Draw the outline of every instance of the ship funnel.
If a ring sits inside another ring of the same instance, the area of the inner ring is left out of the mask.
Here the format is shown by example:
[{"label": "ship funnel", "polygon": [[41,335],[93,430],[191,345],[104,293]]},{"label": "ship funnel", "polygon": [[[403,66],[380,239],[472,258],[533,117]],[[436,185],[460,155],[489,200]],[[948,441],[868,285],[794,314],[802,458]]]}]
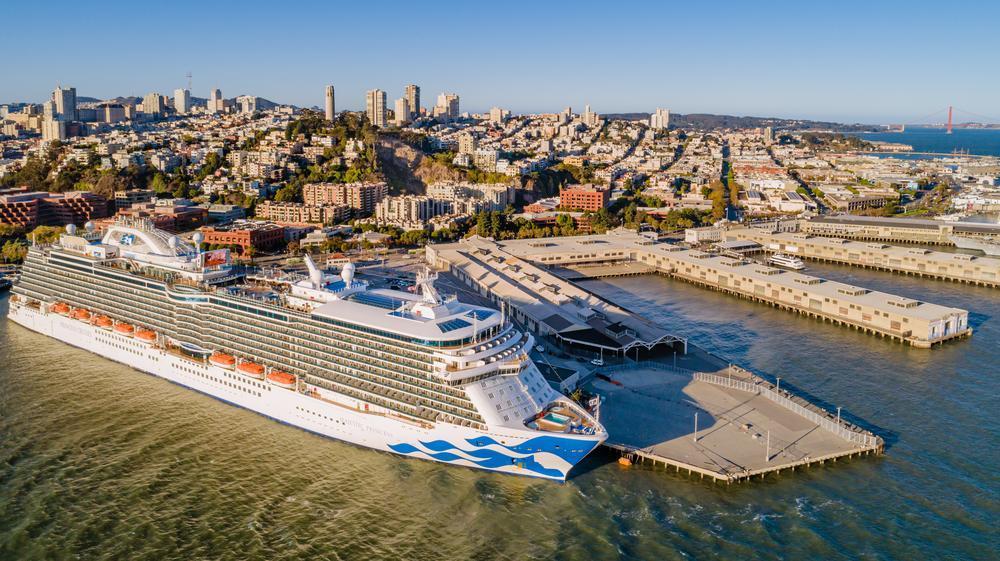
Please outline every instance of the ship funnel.
[{"label": "ship funnel", "polygon": [[345,288],[350,289],[353,282],[355,273],[355,265],[349,261],[342,269],[341,274],[342,279],[345,284]]},{"label": "ship funnel", "polygon": [[310,255],[306,254],[304,257],[304,261],[308,269],[310,281],[314,289],[318,290],[322,288],[322,283],[323,277],[322,273],[315,264]]}]

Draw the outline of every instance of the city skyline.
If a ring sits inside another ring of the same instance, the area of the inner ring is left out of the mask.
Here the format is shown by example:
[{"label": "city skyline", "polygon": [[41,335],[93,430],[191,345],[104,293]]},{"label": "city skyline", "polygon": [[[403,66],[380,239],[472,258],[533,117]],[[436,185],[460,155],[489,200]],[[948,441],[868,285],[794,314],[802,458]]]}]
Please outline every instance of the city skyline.
[{"label": "city skyline", "polygon": [[[30,26],[13,26],[6,36],[2,75],[16,77],[0,83],[0,103],[45,101],[56,84],[72,85],[81,97],[143,96],[151,91],[166,94],[187,86],[186,72],[193,73],[192,97],[205,97],[216,86],[230,97],[249,93],[280,103],[323,108],[325,84],[335,84],[342,109],[363,111],[366,91],[380,88],[393,100],[403,96],[406,84],[418,84],[427,96],[452,91],[461,95],[464,111],[484,112],[497,105],[519,113],[549,112],[590,104],[597,113],[648,112],[665,106],[678,113],[708,113],[875,123],[910,122],[951,105],[985,116],[998,114],[995,95],[1000,77],[981,70],[991,65],[989,24],[1000,14],[994,5],[949,10],[953,30],[944,42],[936,39],[946,28],[927,10],[901,3],[856,4],[820,7],[780,3],[766,9],[729,3],[711,8],[638,2],[612,12],[595,3],[564,7],[512,4],[502,17],[488,18],[486,7],[457,5],[434,13],[387,10],[377,26],[360,27],[345,24],[363,16],[363,7],[308,4],[279,13],[249,8],[235,13],[211,5],[179,3],[178,8],[198,6],[196,18],[136,22],[126,4],[113,1],[102,6],[101,22],[117,32],[87,38],[93,53],[115,52],[116,56],[95,56],[84,65],[73,48],[75,26],[96,23],[96,14],[57,2],[43,7],[8,6],[9,22],[60,10],[78,17],[47,18],[54,38],[39,45],[29,39]],[[156,50],[136,48],[152,36],[170,39],[169,55],[149,58]],[[356,55],[370,33],[379,36],[378,43]],[[647,21],[664,21],[664,31],[650,31]],[[736,28],[711,24],[720,18],[740,24]],[[259,29],[249,40],[245,29]]]}]

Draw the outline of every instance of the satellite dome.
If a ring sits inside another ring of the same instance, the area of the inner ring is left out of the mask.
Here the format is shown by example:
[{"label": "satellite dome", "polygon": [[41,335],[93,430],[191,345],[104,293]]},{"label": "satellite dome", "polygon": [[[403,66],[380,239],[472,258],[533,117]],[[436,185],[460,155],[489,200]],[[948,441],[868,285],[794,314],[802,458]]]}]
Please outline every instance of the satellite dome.
[{"label": "satellite dome", "polygon": [[87,221],[84,225],[84,227],[88,233],[92,233],[96,230],[96,226],[93,221]]},{"label": "satellite dome", "polygon": [[353,282],[354,277],[355,273],[355,265],[349,261],[348,263],[344,265],[341,272],[341,276],[346,288],[350,288]]},{"label": "satellite dome", "polygon": [[74,224],[68,224],[66,227],[66,232],[70,235],[75,235],[77,230],[77,226]]},{"label": "satellite dome", "polygon": [[204,237],[203,233],[199,232],[196,232],[193,236],[192,238],[193,242],[197,245],[199,245],[204,241]]},{"label": "satellite dome", "polygon": [[178,236],[174,235],[168,239],[168,244],[171,249],[176,250],[180,242]]}]

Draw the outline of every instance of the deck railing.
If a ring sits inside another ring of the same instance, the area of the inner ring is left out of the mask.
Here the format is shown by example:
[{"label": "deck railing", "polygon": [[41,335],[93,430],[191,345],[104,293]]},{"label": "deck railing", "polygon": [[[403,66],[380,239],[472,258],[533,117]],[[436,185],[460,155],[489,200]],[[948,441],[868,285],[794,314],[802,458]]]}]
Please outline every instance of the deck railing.
[{"label": "deck railing", "polygon": [[883,442],[881,438],[834,415],[830,412],[813,404],[803,405],[785,395],[769,382],[738,366],[729,366],[731,376],[696,372],[692,375],[695,380],[701,381],[760,395],[786,408],[844,439],[867,448],[882,448]]}]

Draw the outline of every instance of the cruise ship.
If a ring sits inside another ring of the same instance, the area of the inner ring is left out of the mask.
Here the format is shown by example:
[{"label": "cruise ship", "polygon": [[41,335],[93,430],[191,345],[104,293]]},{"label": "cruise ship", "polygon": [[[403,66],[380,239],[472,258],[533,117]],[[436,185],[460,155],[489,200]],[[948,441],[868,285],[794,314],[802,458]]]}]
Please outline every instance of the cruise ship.
[{"label": "cruise ship", "polygon": [[417,293],[372,288],[354,276],[354,264],[345,264],[338,276],[323,272],[306,256],[308,275],[246,271],[233,264],[226,250],[200,251],[201,235],[196,233],[190,243],[154,227],[148,220],[121,219],[99,232],[90,222],[81,230],[69,225],[56,243],[31,247],[10,300],[9,319],[27,328],[157,376],[320,435],[395,454],[511,474],[565,481],[571,469],[608,436],[598,420],[585,408],[551,388],[529,356],[535,342],[531,334],[519,331],[501,311],[459,302],[436,292],[431,272],[418,276]]}]

